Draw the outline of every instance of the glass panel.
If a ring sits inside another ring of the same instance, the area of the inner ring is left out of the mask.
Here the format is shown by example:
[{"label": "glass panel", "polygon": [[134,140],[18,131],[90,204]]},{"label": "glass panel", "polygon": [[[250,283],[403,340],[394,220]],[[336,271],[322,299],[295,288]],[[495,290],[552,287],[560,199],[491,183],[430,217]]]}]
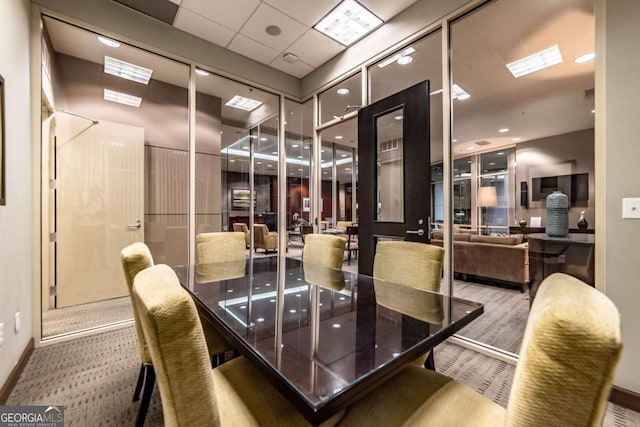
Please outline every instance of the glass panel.
[{"label": "glass panel", "polygon": [[[251,220],[257,224],[267,224],[269,231],[277,232],[277,193],[278,137],[277,117],[279,109],[279,97],[272,94],[202,70],[196,70],[197,107],[196,126],[196,182],[197,232],[212,231],[246,231],[242,224],[247,226],[247,244],[250,244]],[[254,167],[253,193],[251,179],[251,155],[253,155]],[[243,101],[244,105],[235,102]]]},{"label": "glass panel", "polygon": [[[593,2],[586,0],[540,3],[523,0],[495,0],[455,21],[451,27],[451,54],[453,94],[452,150],[456,155],[471,156],[472,229],[480,224],[480,233],[492,234],[491,240],[508,238],[517,243],[520,237],[499,236],[509,234],[511,225],[521,235],[517,220],[538,218],[544,227],[546,214],[545,201],[531,199],[532,182],[535,178],[583,173],[593,174],[594,143],[594,62],[574,63],[578,56],[594,51],[594,19]],[[514,353],[519,352],[531,298],[522,291],[531,277],[527,255],[514,256],[519,249],[506,246],[507,252],[481,264],[477,253],[460,250],[454,241],[455,271],[454,295],[471,298],[485,303],[485,314],[460,332],[466,337]],[[507,65],[556,45],[564,58],[560,63],[520,76],[512,75]],[[571,206],[569,222],[575,224],[585,207]],[[593,208],[594,202],[590,196],[586,208]],[[507,31],[499,22],[511,22]]]},{"label": "glass panel", "polygon": [[[56,232],[57,240],[46,248],[46,258],[51,260],[42,273],[53,281],[43,280],[42,297],[42,326],[43,338],[128,320],[132,317],[127,287],[119,258],[121,249],[139,240],[148,244],[156,263],[186,263],[188,254],[189,175],[188,160],[189,139],[188,100],[189,66],[122,43],[116,48],[99,43],[98,34],[44,16],[43,21],[46,34],[44,51],[53,67],[43,77],[43,90],[56,110],[45,133],[53,137],[43,140],[50,148],[42,152],[51,162],[42,172],[56,181],[56,189],[46,189],[51,204],[44,207],[52,232]],[[125,62],[124,66],[136,66],[153,70],[148,82],[131,81],[105,69],[105,56]]]},{"label": "glass panel", "polygon": [[377,202],[375,220],[381,222],[404,222],[404,192],[403,121],[404,109],[402,108],[376,118],[377,169],[376,182]]},{"label": "glass panel", "polygon": [[287,186],[287,224],[289,232],[289,240],[290,250],[287,256],[301,256],[301,251],[297,252],[291,248],[301,248],[303,244],[302,231],[309,231],[307,227],[312,224],[311,216],[312,200],[310,192],[310,179],[313,133],[313,122],[312,118],[313,104],[311,100],[303,104],[289,100],[285,100],[285,139],[287,163],[287,174],[286,178]]},{"label": "glass panel", "polygon": [[356,111],[362,104],[362,98],[361,81],[362,75],[360,72],[345,80],[319,95],[320,121],[321,124],[342,117],[349,112]]}]

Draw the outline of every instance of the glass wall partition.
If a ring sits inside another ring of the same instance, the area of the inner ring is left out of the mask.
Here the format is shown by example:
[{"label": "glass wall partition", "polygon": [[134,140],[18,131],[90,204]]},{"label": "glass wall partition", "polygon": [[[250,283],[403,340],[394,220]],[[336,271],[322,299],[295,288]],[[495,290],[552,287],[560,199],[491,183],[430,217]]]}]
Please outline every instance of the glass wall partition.
[{"label": "glass wall partition", "polygon": [[[189,115],[188,102],[189,66],[77,27],[49,17],[43,17],[43,50],[48,58],[43,69],[42,104],[52,113],[43,119],[43,159],[43,176],[49,178],[44,189],[43,215],[50,227],[44,230],[42,301],[42,338],[48,338],[132,319],[131,306],[120,260],[120,251],[131,242],[144,241],[149,247],[156,263],[183,264],[188,260],[189,177]],[[50,233],[55,233],[55,241],[49,241]]]},{"label": "glass wall partition", "polygon": [[286,99],[285,104],[285,143],[287,163],[286,172],[286,184],[287,228],[289,236],[289,249],[288,256],[296,257],[301,256],[304,234],[312,231],[313,221],[311,217],[312,204],[311,187],[311,170],[313,131],[313,103],[311,99],[303,104]]},{"label": "glass wall partition", "polygon": [[319,118],[320,124],[326,123],[336,119],[340,119],[346,114],[355,111],[362,106],[362,74],[358,72],[340,83],[323,92],[319,96]]},{"label": "glass wall partition", "polygon": [[471,180],[463,183],[472,187],[463,195],[471,195],[471,235],[458,237],[454,244],[454,294],[485,303],[485,314],[460,332],[463,338],[518,354],[530,304],[527,286],[529,278],[529,254],[522,228],[517,226],[519,219],[545,226],[545,200],[536,186],[543,178],[584,174],[589,177],[588,189],[583,190],[585,197],[576,197],[569,210],[569,223],[575,225],[582,210],[593,213],[594,199],[593,98],[594,76],[593,62],[583,55],[594,52],[594,15],[592,1],[581,0],[543,4],[518,0],[495,0],[452,22],[450,29],[452,92],[452,151],[458,159],[454,165],[454,219],[461,214],[462,187],[458,188],[456,174],[466,156],[471,160]]},{"label": "glass wall partition", "polygon": [[[208,231],[242,231],[247,233],[247,246],[251,244],[251,235],[254,224],[265,224],[269,232],[277,232],[277,209],[278,131],[277,120],[279,108],[279,97],[267,92],[197,68],[196,139],[196,182],[197,232]],[[276,253],[276,247],[267,249],[261,247],[258,252]]]}]

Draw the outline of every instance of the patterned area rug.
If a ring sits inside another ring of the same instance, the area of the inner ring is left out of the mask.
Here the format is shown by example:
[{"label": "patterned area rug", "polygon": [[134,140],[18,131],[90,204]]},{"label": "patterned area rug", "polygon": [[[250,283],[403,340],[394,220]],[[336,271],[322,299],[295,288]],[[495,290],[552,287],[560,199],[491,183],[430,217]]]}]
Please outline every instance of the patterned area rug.
[{"label": "patterned area rug", "polygon": [[82,304],[74,306],[54,309],[44,312],[43,311],[42,328],[43,337],[52,337],[65,334],[72,332],[96,327],[118,322],[121,322],[133,319],[131,304],[129,297],[116,298],[97,302]]},{"label": "patterned area rug", "polygon": [[[131,402],[140,364],[134,327],[130,326],[121,329],[36,349],[8,400],[7,405],[23,405],[32,404],[65,406],[66,426],[129,426],[134,424],[140,402]],[[438,371],[468,385],[475,390],[502,405],[506,406],[514,370],[513,366],[452,344],[445,343],[435,349],[435,358]],[[640,426],[640,413],[610,404],[603,425],[607,427]],[[163,426],[163,421],[159,391],[155,388],[145,426]]]}]

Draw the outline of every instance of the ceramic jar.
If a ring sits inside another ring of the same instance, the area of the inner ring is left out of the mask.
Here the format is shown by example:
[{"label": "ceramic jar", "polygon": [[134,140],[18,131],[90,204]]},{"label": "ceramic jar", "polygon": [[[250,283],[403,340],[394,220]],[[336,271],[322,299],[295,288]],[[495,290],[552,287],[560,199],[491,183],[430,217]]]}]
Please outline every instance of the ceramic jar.
[{"label": "ceramic jar", "polygon": [[548,196],[547,195],[546,204],[547,215],[546,222],[546,234],[553,237],[565,237],[568,233],[568,197],[560,191],[555,191]]}]

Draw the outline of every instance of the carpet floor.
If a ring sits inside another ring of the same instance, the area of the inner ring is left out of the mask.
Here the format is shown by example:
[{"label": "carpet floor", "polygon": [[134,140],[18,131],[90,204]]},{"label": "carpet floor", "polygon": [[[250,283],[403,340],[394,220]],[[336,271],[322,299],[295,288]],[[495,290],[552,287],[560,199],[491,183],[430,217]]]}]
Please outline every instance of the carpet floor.
[{"label": "carpet floor", "polygon": [[[9,397],[7,405],[65,405],[65,426],[130,426],[134,424],[140,402],[131,402],[140,364],[134,326],[124,328],[35,349],[16,386]],[[435,349],[435,360],[438,371],[468,385],[475,390],[503,406],[507,403],[515,367],[453,344],[444,343]],[[609,403],[603,426],[609,427],[640,426],[640,413]],[[153,394],[145,426],[163,426],[163,421],[160,396],[157,387]]]}]

